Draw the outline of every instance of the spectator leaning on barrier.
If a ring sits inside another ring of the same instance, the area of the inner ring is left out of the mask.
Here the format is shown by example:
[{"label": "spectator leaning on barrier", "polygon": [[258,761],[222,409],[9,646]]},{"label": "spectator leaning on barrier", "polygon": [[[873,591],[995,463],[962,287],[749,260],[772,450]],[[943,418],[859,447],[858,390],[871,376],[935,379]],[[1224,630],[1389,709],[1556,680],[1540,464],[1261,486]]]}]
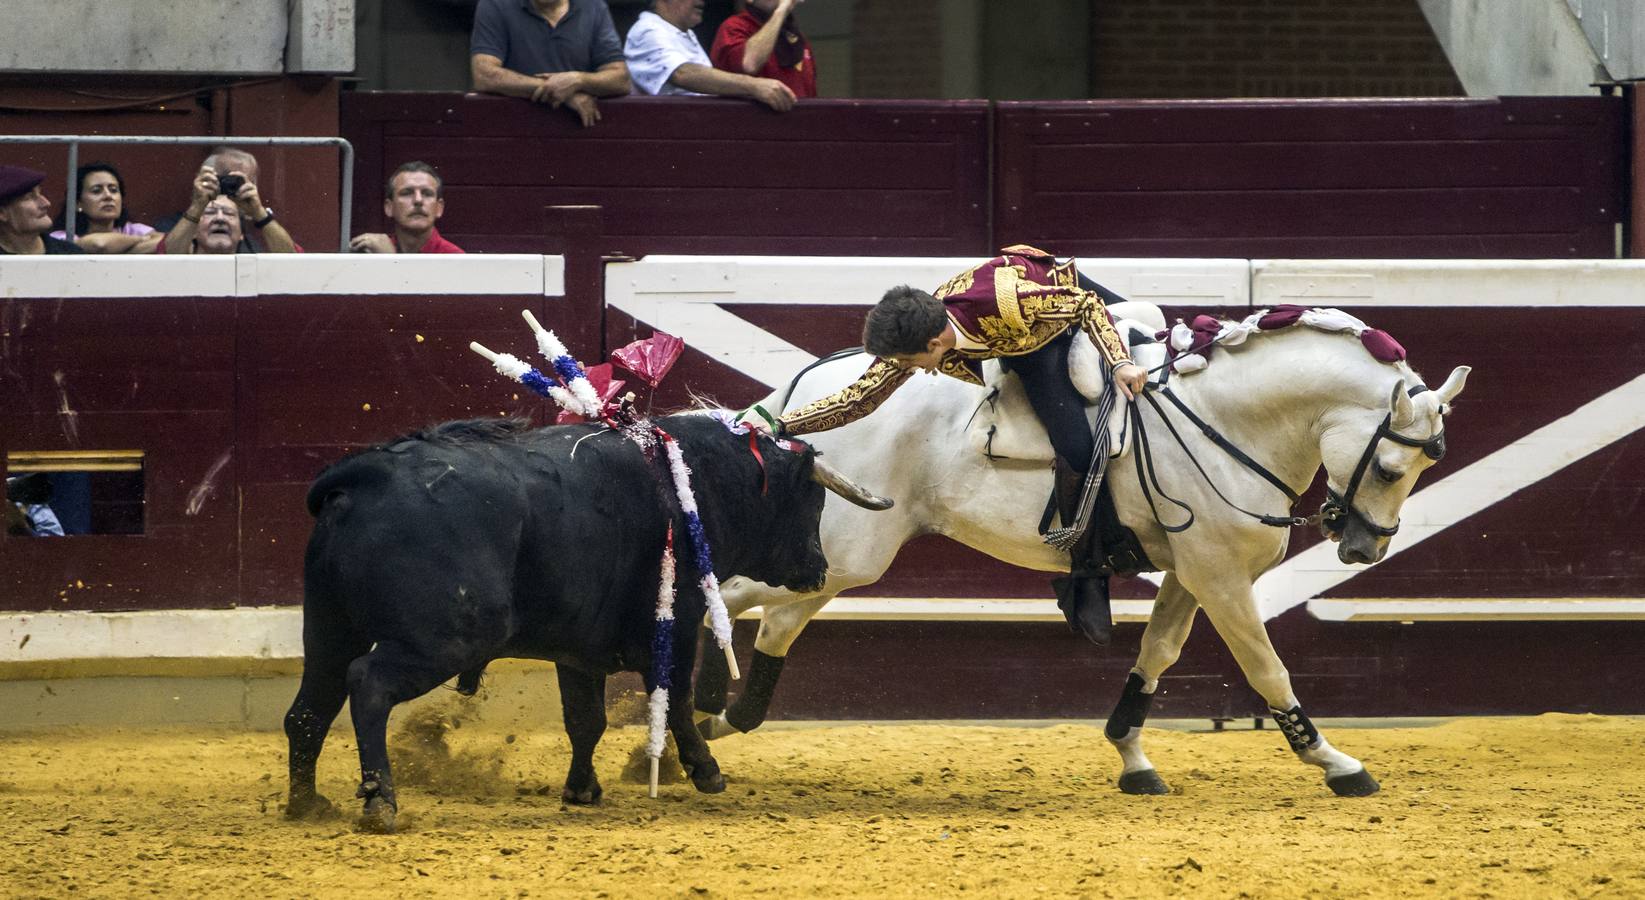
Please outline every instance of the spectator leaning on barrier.
[{"label": "spectator leaning on barrier", "polygon": [[787,86],[798,99],[817,96],[815,63],[810,44],[798,27],[792,11],[805,0],[746,0],[746,7],[722,22],[709,53],[716,68],[746,75],[775,79]]},{"label": "spectator leaning on barrier", "polygon": [[[198,217],[204,206],[195,187],[190,191],[195,195],[186,211],[163,217],[155,222],[155,228],[166,234],[161,247],[155,252],[175,254],[190,253],[197,222],[189,222],[188,217]],[[255,184],[259,181],[259,165],[255,157],[246,151],[226,146],[218,146],[202,161],[200,170],[196,174],[196,182],[203,172],[209,169],[218,177],[235,174]],[[263,248],[246,233],[238,252],[258,252]]]},{"label": "spectator leaning on barrier", "polygon": [[263,204],[255,182],[236,171],[231,171],[220,180],[214,167],[206,164],[199,170],[193,183],[193,199],[190,206],[156,251],[163,254],[210,254],[248,252],[244,233],[247,226],[258,229],[266,246],[263,252],[280,253],[303,252],[275,217],[274,211]]},{"label": "spectator leaning on barrier", "polygon": [[0,255],[75,254],[83,252],[79,247],[65,240],[51,237],[46,233],[51,229],[50,202],[39,189],[45,178],[44,173],[18,166],[0,165]]},{"label": "spectator leaning on barrier", "polygon": [[439,234],[435,226],[444,211],[443,183],[435,169],[425,162],[413,161],[401,165],[388,180],[385,189],[384,214],[393,222],[395,234],[369,233],[358,235],[350,241],[350,251],[373,253],[465,253],[462,249]]},{"label": "spectator leaning on barrier", "polygon": [[594,98],[630,94],[631,83],[614,24],[605,0],[478,0],[471,37],[471,75],[475,91],[525,98],[557,108],[569,107],[587,128],[601,118]]},{"label": "spectator leaning on barrier", "polygon": [[[124,179],[113,165],[105,162],[97,162],[79,168],[77,174],[77,190],[74,217],[74,228],[78,244],[88,253],[152,253],[164,235],[147,225],[129,221]],[[55,230],[49,236],[66,239],[65,225],[67,209],[67,203],[54,221]]]},{"label": "spectator leaning on barrier", "polygon": [[718,95],[754,99],[781,113],[791,109],[795,101],[794,92],[778,80],[716,70],[691,29],[703,20],[702,0],[652,0],[649,11],[641,13],[628,35],[624,51],[632,78],[641,92],[657,95]]}]

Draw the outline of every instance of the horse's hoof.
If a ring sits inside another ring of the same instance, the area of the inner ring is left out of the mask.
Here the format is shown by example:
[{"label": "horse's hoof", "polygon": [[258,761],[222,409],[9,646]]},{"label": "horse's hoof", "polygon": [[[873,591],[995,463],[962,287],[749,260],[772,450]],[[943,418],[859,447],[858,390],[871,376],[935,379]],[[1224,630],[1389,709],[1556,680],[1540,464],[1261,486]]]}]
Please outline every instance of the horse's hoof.
[{"label": "horse's hoof", "polygon": [[329,799],[316,793],[300,797],[290,797],[285,810],[285,816],[289,819],[297,820],[302,819],[321,820],[335,816],[337,811]]},{"label": "horse's hoof", "polygon": [[1122,774],[1119,779],[1118,786],[1123,793],[1134,795],[1166,795],[1170,793],[1170,789],[1153,768]]},{"label": "horse's hoof", "polygon": [[1362,767],[1356,772],[1327,779],[1327,784],[1336,795],[1347,797],[1361,797],[1373,795],[1380,790],[1380,784]]},{"label": "horse's hoof", "polygon": [[586,806],[597,805],[601,802],[603,791],[600,783],[596,782],[591,785],[579,790],[568,784],[563,788],[562,799],[567,803]]},{"label": "horse's hoof", "polygon": [[396,830],[397,810],[393,804],[380,796],[373,796],[366,800],[361,818],[357,824],[357,830],[367,833],[382,834],[393,834]]}]

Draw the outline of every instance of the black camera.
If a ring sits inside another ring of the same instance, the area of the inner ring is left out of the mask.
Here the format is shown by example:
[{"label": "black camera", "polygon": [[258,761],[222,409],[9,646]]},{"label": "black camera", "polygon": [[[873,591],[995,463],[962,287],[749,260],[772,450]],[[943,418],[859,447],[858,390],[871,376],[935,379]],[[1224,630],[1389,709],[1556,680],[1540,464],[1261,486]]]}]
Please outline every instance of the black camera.
[{"label": "black camera", "polygon": [[235,173],[221,175],[218,180],[220,195],[236,198],[246,180],[243,175]]}]

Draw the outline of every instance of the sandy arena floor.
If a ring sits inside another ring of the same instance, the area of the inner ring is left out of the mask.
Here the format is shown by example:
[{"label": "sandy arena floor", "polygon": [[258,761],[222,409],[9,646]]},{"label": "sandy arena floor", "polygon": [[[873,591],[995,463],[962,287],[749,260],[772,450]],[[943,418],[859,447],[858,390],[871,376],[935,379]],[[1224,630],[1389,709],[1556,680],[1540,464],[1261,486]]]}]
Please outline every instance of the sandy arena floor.
[{"label": "sandy arena floor", "polygon": [[[1150,755],[1176,794],[1158,798],[1124,797],[1112,787],[1119,765],[1095,724],[1026,728],[882,725],[768,730],[713,745],[732,786],[721,796],[698,795],[686,784],[667,785],[656,802],[619,774],[641,730],[609,731],[601,749],[602,807],[568,809],[558,798],[568,748],[557,727],[440,726],[432,717],[407,716],[393,736],[402,787],[402,834],[378,837],[354,832],[351,818],[292,824],[280,814],[286,787],[284,738],[277,734],[202,730],[70,731],[0,736],[0,896],[360,897],[364,896],[670,898],[773,896],[1409,897],[1645,897],[1645,720],[1551,715],[1532,719],[1462,721],[1426,728],[1328,730],[1335,744],[1366,761],[1385,789],[1368,800],[1334,798],[1315,770],[1295,762],[1275,730],[1208,733],[1149,730]],[[355,812],[352,739],[336,731],[321,764],[320,789]]]}]

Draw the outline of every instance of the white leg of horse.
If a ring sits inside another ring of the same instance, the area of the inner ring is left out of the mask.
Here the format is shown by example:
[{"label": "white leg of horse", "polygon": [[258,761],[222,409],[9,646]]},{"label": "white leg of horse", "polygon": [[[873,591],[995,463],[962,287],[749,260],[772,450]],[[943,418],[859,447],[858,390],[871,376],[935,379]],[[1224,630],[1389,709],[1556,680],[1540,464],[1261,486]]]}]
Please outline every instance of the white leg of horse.
[{"label": "white leg of horse", "polygon": [[711,740],[733,734],[750,732],[763,723],[790,646],[812,618],[834,595],[828,594],[779,605],[767,605],[763,611],[752,663],[745,685],[730,707],[697,723],[699,732]]},{"label": "white leg of horse", "polygon": [[1219,597],[1201,596],[1208,616],[1232,652],[1252,687],[1265,698],[1289,745],[1301,760],[1324,769],[1327,785],[1339,796],[1367,796],[1378,791],[1381,787],[1358,760],[1337,750],[1323,737],[1302,709],[1292,690],[1288,673],[1272,646],[1249,589],[1224,592]]},{"label": "white leg of horse", "polygon": [[1143,751],[1141,744],[1142,731],[1160,675],[1175,662],[1190,631],[1198,603],[1171,573],[1162,580],[1141,644],[1137,665],[1131,670],[1121,697],[1107,723],[1105,735],[1122,756],[1122,771],[1118,783],[1121,792],[1131,794],[1158,795],[1169,793],[1169,789]]}]

